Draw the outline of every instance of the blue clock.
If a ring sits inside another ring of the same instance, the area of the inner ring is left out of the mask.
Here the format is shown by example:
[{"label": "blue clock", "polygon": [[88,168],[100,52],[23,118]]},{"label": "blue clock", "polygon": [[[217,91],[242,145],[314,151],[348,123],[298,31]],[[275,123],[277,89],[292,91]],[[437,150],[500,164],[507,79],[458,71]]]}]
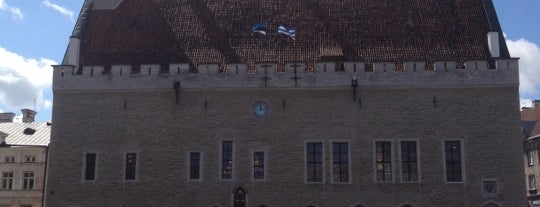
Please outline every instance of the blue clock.
[{"label": "blue clock", "polygon": [[268,114],[269,108],[269,107],[266,103],[261,101],[254,104],[253,109],[253,114],[258,117],[264,117]]}]

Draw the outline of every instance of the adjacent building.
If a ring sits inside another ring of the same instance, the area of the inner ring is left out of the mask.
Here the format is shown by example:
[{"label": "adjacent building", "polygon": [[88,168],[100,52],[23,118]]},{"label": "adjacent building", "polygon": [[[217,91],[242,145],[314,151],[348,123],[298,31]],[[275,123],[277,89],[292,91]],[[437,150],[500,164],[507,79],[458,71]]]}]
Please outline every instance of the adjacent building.
[{"label": "adjacent building", "polygon": [[54,92],[53,123],[45,197],[46,207],[193,207],[280,207],[284,206],[317,207],[422,207],[426,206],[475,207],[527,206],[522,144],[520,128],[518,85],[518,59],[510,56],[491,0],[322,0],[318,1],[290,0],[249,1],[235,0],[86,0],[73,32],[62,64],[54,66],[53,88]]},{"label": "adjacent building", "polygon": [[43,197],[47,152],[47,148],[50,138],[50,123],[46,123],[34,122],[35,111],[27,109],[21,110],[23,115],[22,122],[17,123],[13,121],[15,113],[0,113],[0,180],[0,207],[41,207],[43,203]]},{"label": "adjacent building", "polygon": [[526,107],[522,108],[521,114],[522,128],[524,140],[524,145],[525,177],[527,181],[527,188],[528,192],[527,194],[529,202],[529,206],[540,206],[540,193],[537,189],[537,181],[540,181],[540,100],[535,100],[532,107]]}]

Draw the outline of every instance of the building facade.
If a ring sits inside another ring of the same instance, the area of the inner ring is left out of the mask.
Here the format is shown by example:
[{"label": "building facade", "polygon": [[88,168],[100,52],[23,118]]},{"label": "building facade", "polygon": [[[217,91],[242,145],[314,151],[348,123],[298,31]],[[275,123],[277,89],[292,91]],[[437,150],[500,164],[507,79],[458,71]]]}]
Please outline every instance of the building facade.
[{"label": "building facade", "polygon": [[54,90],[53,123],[46,192],[46,206],[62,207],[121,206],[206,206],[210,207],[281,206],[377,206],[381,207],[422,206],[527,206],[522,161],[522,142],[513,138],[519,135],[518,60],[510,57],[491,1],[439,0],[397,1],[322,1],[278,0],[261,2],[237,1],[87,0],[83,6],[63,63],[54,67],[53,86]]},{"label": "building facade", "polygon": [[525,177],[527,181],[527,185],[529,206],[540,206],[540,195],[538,191],[536,182],[540,179],[540,144],[539,140],[540,136],[540,100],[535,100],[532,107],[522,108],[521,115],[522,126],[522,130],[524,135],[524,155]]},{"label": "building facade", "polygon": [[13,123],[14,113],[1,113],[0,116],[0,151],[1,162],[0,167],[1,184],[0,193],[0,207],[41,207],[43,203],[43,193],[44,189],[47,148],[50,138],[50,124],[32,122],[35,112],[27,109],[23,109],[23,123]]}]

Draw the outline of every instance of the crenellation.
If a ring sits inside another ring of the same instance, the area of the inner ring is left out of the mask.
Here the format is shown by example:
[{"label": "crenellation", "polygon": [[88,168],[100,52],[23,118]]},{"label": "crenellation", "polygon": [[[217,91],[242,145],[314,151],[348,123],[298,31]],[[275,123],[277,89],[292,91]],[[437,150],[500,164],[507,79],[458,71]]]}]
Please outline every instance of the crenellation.
[{"label": "crenellation", "polygon": [[363,62],[345,62],[343,63],[345,71],[346,72],[355,73],[360,72],[364,72],[366,70],[365,63]]},{"label": "crenellation", "polygon": [[226,68],[227,68],[227,75],[233,75],[242,73],[242,71],[245,71],[247,74],[248,69],[248,65],[246,64],[228,64]]},{"label": "crenellation", "polygon": [[396,64],[391,62],[377,62],[373,63],[373,71],[376,72],[395,72],[396,70]]},{"label": "crenellation", "polygon": [[112,65],[111,67],[111,71],[110,71],[112,76],[116,76],[125,77],[130,76],[128,75],[132,74],[132,70],[133,66],[131,65]]},{"label": "crenellation", "polygon": [[497,60],[495,64],[497,70],[519,70],[519,58],[513,58],[511,59],[503,59]]},{"label": "crenellation", "polygon": [[454,70],[458,69],[456,61],[435,61],[434,64],[434,70],[438,72],[447,72],[451,70]]},{"label": "crenellation", "polygon": [[191,70],[191,68],[189,64],[185,63],[173,63],[169,65],[169,74],[172,75],[178,75],[189,74]]},{"label": "crenellation", "polygon": [[142,64],[140,67],[140,74],[143,75],[148,75],[153,76],[158,75],[162,72],[161,70],[161,66],[158,64]]},{"label": "crenellation", "polygon": [[[226,65],[226,72],[221,71],[219,64],[198,64],[198,71],[192,71],[189,63],[173,63],[169,65],[169,73],[160,73],[160,64],[144,64],[140,66],[141,70],[139,74],[133,74],[133,65],[112,65],[110,73],[104,74],[104,66],[82,66],[82,74],[74,74],[75,66],[69,65],[60,65],[54,66],[54,89],[124,89],[147,88],[169,88],[171,81],[182,81],[182,88],[201,88],[216,87],[225,88],[230,87],[234,88],[241,87],[275,87],[279,88],[296,87],[345,87],[350,85],[350,80],[356,76],[360,85],[368,86],[389,85],[393,86],[428,85],[486,84],[495,81],[500,84],[518,84],[518,59],[502,59],[494,61],[497,69],[488,69],[488,62],[479,60],[466,61],[467,69],[457,69],[457,61],[437,61],[433,62],[434,71],[426,71],[427,62],[419,61],[404,62],[400,71],[396,71],[396,64],[391,62],[373,62],[374,72],[366,71],[366,65],[362,62],[343,62],[344,70],[336,71],[336,62],[320,62],[314,63],[315,71],[306,70],[307,64],[290,62],[284,63],[285,72],[278,71],[279,64],[265,62],[253,64],[253,70],[248,70],[248,65],[240,63]],[[87,84],[91,82],[101,84]]]},{"label": "crenellation", "polygon": [[315,73],[318,74],[334,74],[336,71],[336,67],[335,62],[317,62],[319,63],[315,63]]},{"label": "crenellation", "polygon": [[421,72],[426,70],[426,62],[424,61],[411,61],[407,62],[404,62],[403,64],[405,72]]},{"label": "crenellation", "polygon": [[470,70],[488,70],[488,62],[484,60],[470,60],[465,62],[465,69]]}]

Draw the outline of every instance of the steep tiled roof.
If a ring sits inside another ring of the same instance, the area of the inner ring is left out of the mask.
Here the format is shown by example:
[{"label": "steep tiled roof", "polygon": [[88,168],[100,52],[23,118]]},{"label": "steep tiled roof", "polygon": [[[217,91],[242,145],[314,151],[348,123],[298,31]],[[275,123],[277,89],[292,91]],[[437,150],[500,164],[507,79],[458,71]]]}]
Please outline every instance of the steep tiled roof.
[{"label": "steep tiled roof", "polygon": [[8,135],[5,139],[5,143],[9,145],[39,146],[47,146],[50,141],[50,132],[51,128],[49,124],[45,123],[36,122],[30,123],[0,123],[0,131]]},{"label": "steep tiled roof", "polygon": [[[289,0],[248,1],[242,0],[123,0],[113,9],[91,9],[82,23],[80,64],[109,66],[115,64],[129,64],[133,65],[158,63],[165,67],[170,63],[186,62],[195,65],[206,63],[217,63],[224,65],[228,63],[287,62],[297,61],[310,63],[331,58],[345,60],[370,62],[387,62],[451,60],[461,62],[468,60],[490,60],[490,54],[487,42],[487,32],[501,30],[491,0]],[[277,27],[282,24],[296,28],[297,35],[296,42],[277,34]],[[251,27],[260,22],[268,23],[269,35],[264,36],[251,33]],[[501,57],[510,57],[502,36],[501,36]],[[92,0],[98,3],[106,0]]]}]

